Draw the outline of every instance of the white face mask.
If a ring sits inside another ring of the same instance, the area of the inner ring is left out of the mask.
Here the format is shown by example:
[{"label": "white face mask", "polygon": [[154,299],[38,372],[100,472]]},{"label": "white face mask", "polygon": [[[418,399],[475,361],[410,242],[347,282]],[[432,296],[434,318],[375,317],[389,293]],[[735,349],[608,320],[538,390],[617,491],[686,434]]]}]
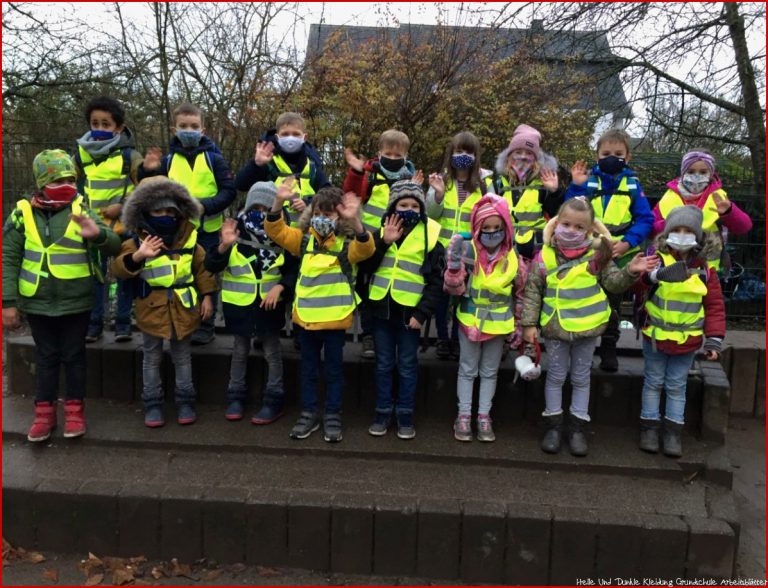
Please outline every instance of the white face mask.
[{"label": "white face mask", "polygon": [[684,175],[682,179],[682,184],[687,190],[693,194],[699,194],[706,188],[710,181],[710,177],[709,174],[696,174],[690,173]]},{"label": "white face mask", "polygon": [[684,252],[691,249],[697,245],[696,237],[695,234],[689,233],[672,232],[668,236],[666,242],[668,246],[676,250]]}]

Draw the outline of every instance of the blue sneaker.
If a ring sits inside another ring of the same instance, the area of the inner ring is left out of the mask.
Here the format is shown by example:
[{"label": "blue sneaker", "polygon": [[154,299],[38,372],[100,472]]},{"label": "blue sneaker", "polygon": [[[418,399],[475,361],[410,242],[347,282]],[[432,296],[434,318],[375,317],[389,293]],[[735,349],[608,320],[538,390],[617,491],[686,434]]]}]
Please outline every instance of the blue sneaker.
[{"label": "blue sneaker", "polygon": [[413,424],[413,418],[412,413],[402,413],[397,415],[397,437],[401,439],[407,440],[415,438],[416,435],[415,428]]},{"label": "blue sneaker", "polygon": [[270,424],[282,417],[284,413],[282,409],[265,403],[258,412],[251,418],[251,423],[255,425],[263,425]]},{"label": "blue sneaker", "polygon": [[243,419],[243,405],[241,401],[237,400],[233,400],[228,403],[225,413],[225,418],[230,421],[237,421]]},{"label": "blue sneaker", "polygon": [[391,412],[380,412],[377,410],[374,422],[371,425],[368,430],[369,434],[373,436],[381,436],[386,435],[392,420],[392,416]]},{"label": "blue sneaker", "polygon": [[154,406],[147,409],[146,408],[144,422],[145,426],[152,428],[156,428],[161,427],[165,424],[165,421],[162,409],[160,406]]},{"label": "blue sneaker", "polygon": [[132,340],[132,329],[130,324],[115,324],[115,342],[127,342]]},{"label": "blue sneaker", "polygon": [[197,417],[196,413],[192,404],[185,403],[178,406],[177,413],[177,420],[178,424],[183,425],[194,424],[192,423],[196,422]]}]

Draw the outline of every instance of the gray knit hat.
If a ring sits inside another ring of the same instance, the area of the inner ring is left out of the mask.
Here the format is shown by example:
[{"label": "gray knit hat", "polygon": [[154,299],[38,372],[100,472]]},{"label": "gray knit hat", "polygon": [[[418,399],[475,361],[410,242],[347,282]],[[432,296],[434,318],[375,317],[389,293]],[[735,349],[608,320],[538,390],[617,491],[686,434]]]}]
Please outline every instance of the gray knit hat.
[{"label": "gray knit hat", "polygon": [[674,208],[667,216],[663,235],[666,239],[675,228],[684,227],[689,229],[695,234],[697,243],[703,245],[703,230],[702,226],[703,220],[703,214],[701,209],[694,205],[686,205],[680,207]]},{"label": "gray knit hat", "polygon": [[254,183],[249,190],[247,196],[245,206],[245,213],[257,205],[261,205],[269,209],[272,207],[277,194],[277,187],[275,183],[263,181]]},{"label": "gray knit hat", "polygon": [[391,184],[389,195],[388,210],[392,210],[397,201],[404,198],[412,198],[418,201],[420,205],[422,213],[425,211],[425,201],[423,189],[420,185],[410,180],[401,180]]}]

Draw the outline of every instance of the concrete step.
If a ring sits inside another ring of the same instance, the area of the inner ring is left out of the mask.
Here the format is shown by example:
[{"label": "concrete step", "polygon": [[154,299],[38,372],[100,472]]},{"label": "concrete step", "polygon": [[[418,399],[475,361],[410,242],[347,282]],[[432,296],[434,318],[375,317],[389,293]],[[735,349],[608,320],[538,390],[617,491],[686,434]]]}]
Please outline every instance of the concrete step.
[{"label": "concrete step", "polygon": [[[87,397],[131,401],[140,399],[142,383],[141,364],[142,354],[139,342],[112,343],[103,341],[88,345]],[[730,388],[720,364],[702,361],[689,375],[686,414],[687,429],[708,442],[723,443],[727,426]],[[643,372],[642,357],[620,357],[620,370],[613,375],[594,368],[590,412],[594,421],[612,425],[634,425],[639,414]],[[438,359],[431,348],[419,354],[419,380],[416,402],[417,414],[449,420],[455,417],[457,365],[455,361]],[[494,417],[535,423],[544,407],[544,377],[534,382],[514,381],[514,354],[510,354],[500,369],[494,408]],[[222,404],[227,386],[232,340],[230,336],[219,335],[213,343],[193,349],[193,370],[199,403]],[[359,358],[359,344],[350,343],[345,346],[345,387],[344,410],[348,413],[360,412],[371,416],[375,405],[375,362]],[[17,394],[31,394],[34,381],[34,345],[31,337],[17,337],[8,340],[9,374],[10,391]],[[296,405],[300,386],[300,356],[288,338],[283,340],[284,384],[288,406]],[[248,369],[249,388],[257,399],[266,377],[266,366],[260,351],[252,351]],[[165,390],[172,390],[173,368],[167,352],[163,368]],[[569,384],[564,389],[564,407],[569,404]],[[546,370],[546,353],[542,365]]]}]

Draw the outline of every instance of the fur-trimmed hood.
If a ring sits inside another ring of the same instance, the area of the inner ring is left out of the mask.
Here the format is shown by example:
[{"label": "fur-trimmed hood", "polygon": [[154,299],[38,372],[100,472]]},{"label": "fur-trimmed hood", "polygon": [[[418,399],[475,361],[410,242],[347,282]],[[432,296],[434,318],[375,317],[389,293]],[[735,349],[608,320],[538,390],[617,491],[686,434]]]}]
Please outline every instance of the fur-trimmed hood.
[{"label": "fur-trimmed hood", "polygon": [[201,203],[190,195],[188,191],[183,185],[162,177],[153,177],[143,180],[125,201],[121,217],[122,224],[129,231],[136,231],[140,228],[143,221],[143,213],[148,212],[151,202],[159,198],[169,198],[173,200],[180,211],[183,219],[198,219],[202,214],[204,209]]},{"label": "fur-trimmed hood", "polygon": [[[592,232],[593,239],[592,248],[599,249],[600,237],[604,237],[611,241],[611,234],[602,222],[596,219],[593,224],[598,230]],[[558,217],[556,216],[550,219],[543,230],[543,244],[550,245]]]},{"label": "fur-trimmed hood", "polygon": [[[535,163],[538,165],[539,170],[544,169],[548,169],[557,172],[558,168],[558,161],[553,155],[549,154],[542,150],[540,150],[539,155]],[[508,172],[507,171],[506,161],[511,151],[511,148],[507,147],[497,155],[495,166],[496,173],[500,176],[506,176]]]},{"label": "fur-trimmed hood", "polygon": [[[712,259],[717,259],[722,251],[722,244],[716,233],[704,231],[704,242],[701,247],[693,248],[697,257],[703,260]],[[654,241],[654,245],[655,249],[667,254],[674,254],[674,250],[669,247],[666,242],[666,238],[662,233],[657,236]]]},{"label": "fur-trimmed hood", "polygon": [[[353,221],[339,217],[337,221],[335,233],[337,235],[347,237],[354,237],[356,233],[354,227]],[[314,212],[314,201],[303,211],[298,221],[298,227],[304,232],[310,229],[310,222]],[[358,218],[361,218],[361,212],[358,210]]]}]

